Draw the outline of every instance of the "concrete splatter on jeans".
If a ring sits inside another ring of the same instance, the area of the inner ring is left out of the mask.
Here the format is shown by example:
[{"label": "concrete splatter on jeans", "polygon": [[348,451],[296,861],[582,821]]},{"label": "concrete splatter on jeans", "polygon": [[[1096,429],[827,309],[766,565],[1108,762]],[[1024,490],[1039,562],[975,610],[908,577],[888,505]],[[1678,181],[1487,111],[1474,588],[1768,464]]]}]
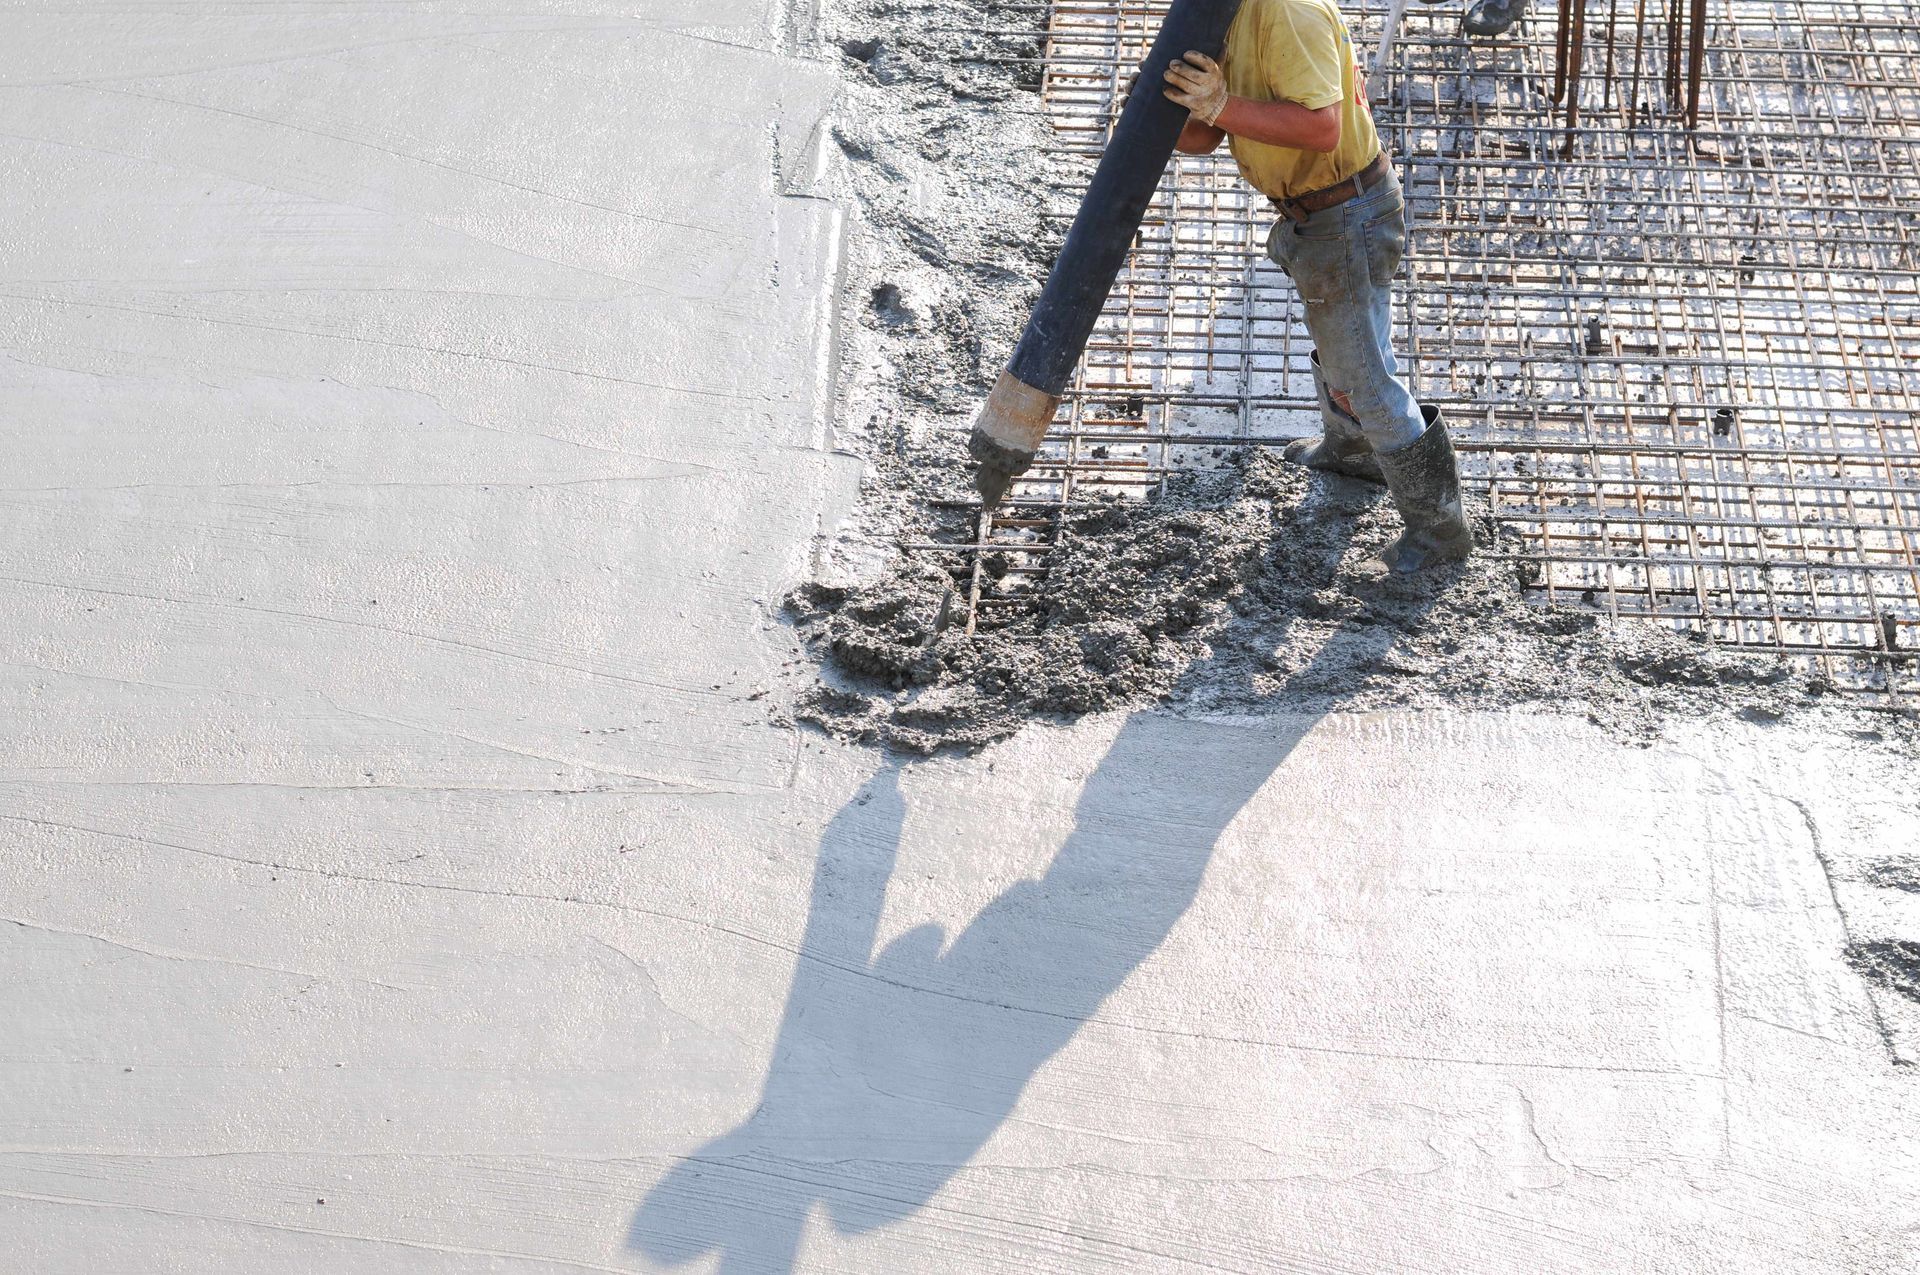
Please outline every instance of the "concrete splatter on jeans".
[{"label": "concrete splatter on jeans", "polygon": [[1305,322],[1319,352],[1322,370],[1334,401],[1359,420],[1363,432],[1376,452],[1396,451],[1415,441],[1425,429],[1419,405],[1398,375],[1398,364],[1392,348],[1392,279],[1404,253],[1406,239],[1404,203],[1398,179],[1390,171],[1376,185],[1351,200],[1314,213],[1299,223],[1283,218],[1274,224],[1267,241],[1268,254],[1292,279],[1303,301]]}]

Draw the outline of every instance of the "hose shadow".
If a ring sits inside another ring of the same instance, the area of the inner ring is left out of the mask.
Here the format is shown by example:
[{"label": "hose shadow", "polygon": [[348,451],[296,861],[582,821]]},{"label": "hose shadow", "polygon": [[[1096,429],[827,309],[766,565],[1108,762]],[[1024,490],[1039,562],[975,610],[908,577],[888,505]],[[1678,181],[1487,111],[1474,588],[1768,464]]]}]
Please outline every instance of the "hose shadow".
[{"label": "hose shadow", "polygon": [[[750,1118],[679,1162],[651,1191],[633,1218],[628,1246],[651,1261],[675,1266],[717,1250],[723,1275],[782,1275],[793,1270],[808,1217],[818,1205],[843,1234],[866,1233],[921,1210],[1008,1118],[1033,1077],[1159,947],[1195,899],[1220,836],[1320,717],[1273,718],[1247,727],[1147,711],[1131,713],[1077,799],[1073,827],[1043,875],[1013,883],[952,936],[931,923],[911,929],[875,952],[875,941],[906,815],[900,762],[885,766],[830,822],[821,838],[805,932],[765,1088]],[[984,792],[979,838],[1017,836],[1018,830],[996,825],[992,794]],[[1329,669],[1309,666],[1300,673],[1326,680]]]}]

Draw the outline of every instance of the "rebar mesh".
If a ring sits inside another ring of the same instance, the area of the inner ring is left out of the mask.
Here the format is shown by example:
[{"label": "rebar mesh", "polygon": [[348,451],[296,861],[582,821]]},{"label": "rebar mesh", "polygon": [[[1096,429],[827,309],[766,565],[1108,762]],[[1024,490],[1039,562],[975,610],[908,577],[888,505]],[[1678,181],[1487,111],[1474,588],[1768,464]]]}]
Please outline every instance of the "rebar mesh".
[{"label": "rebar mesh", "polygon": [[[1681,127],[1684,90],[1667,81],[1665,0],[1598,0],[1588,7],[1574,127],[1552,100],[1556,55],[1552,14],[1539,14],[1499,41],[1466,41],[1457,2],[1407,12],[1374,114],[1406,189],[1412,235],[1398,293],[1405,368],[1417,395],[1448,410],[1469,482],[1520,540],[1514,559],[1542,603],[1655,618],[1735,647],[1785,652],[1813,662],[1833,686],[1899,699],[1920,692],[1920,189],[1920,41],[1906,4],[1716,2],[1708,13],[1698,127]],[[1175,467],[1205,464],[1224,446],[1274,443],[1318,429],[1298,299],[1262,249],[1274,212],[1238,175],[1224,149],[1212,157],[1175,156],[1039,462],[971,549],[970,624],[1025,602],[1059,507],[1090,487],[1143,492]],[[1063,211],[1081,187],[1166,4],[1060,0],[1048,7],[1042,95],[1054,126]],[[1373,47],[1385,4],[1347,7],[1358,45]],[[982,572],[983,544],[1011,569]]]}]

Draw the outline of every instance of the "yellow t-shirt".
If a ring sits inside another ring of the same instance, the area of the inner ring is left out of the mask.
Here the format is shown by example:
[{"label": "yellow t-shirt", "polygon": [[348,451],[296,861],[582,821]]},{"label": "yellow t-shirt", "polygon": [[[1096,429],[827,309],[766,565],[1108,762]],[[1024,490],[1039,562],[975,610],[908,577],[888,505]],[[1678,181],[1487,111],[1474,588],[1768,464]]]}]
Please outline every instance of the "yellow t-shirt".
[{"label": "yellow t-shirt", "polygon": [[1245,0],[1228,34],[1221,62],[1230,94],[1256,101],[1287,100],[1313,110],[1342,102],[1340,143],[1329,153],[1274,146],[1233,136],[1229,146],[1245,180],[1270,197],[1283,198],[1328,187],[1363,169],[1381,148],[1366,100],[1349,31],[1333,0]]}]

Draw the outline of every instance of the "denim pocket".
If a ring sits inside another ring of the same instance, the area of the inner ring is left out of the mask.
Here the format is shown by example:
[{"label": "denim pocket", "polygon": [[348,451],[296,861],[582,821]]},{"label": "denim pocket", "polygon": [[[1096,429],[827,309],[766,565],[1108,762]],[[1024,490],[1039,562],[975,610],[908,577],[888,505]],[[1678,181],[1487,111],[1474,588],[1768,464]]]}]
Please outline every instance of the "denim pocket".
[{"label": "denim pocket", "polygon": [[1353,299],[1354,287],[1351,255],[1352,245],[1346,236],[1318,237],[1298,234],[1292,226],[1285,233],[1289,240],[1283,267],[1291,277],[1303,301],[1310,305],[1341,304]]},{"label": "denim pocket", "polygon": [[1269,232],[1266,241],[1266,255],[1285,272],[1289,272],[1286,253],[1287,247],[1291,237],[1292,223],[1284,218],[1275,222]]},{"label": "denim pocket", "polygon": [[1406,243],[1404,203],[1396,197],[1391,208],[1376,215],[1365,224],[1363,232],[1364,254],[1370,281],[1375,288],[1387,288],[1404,255]]}]

